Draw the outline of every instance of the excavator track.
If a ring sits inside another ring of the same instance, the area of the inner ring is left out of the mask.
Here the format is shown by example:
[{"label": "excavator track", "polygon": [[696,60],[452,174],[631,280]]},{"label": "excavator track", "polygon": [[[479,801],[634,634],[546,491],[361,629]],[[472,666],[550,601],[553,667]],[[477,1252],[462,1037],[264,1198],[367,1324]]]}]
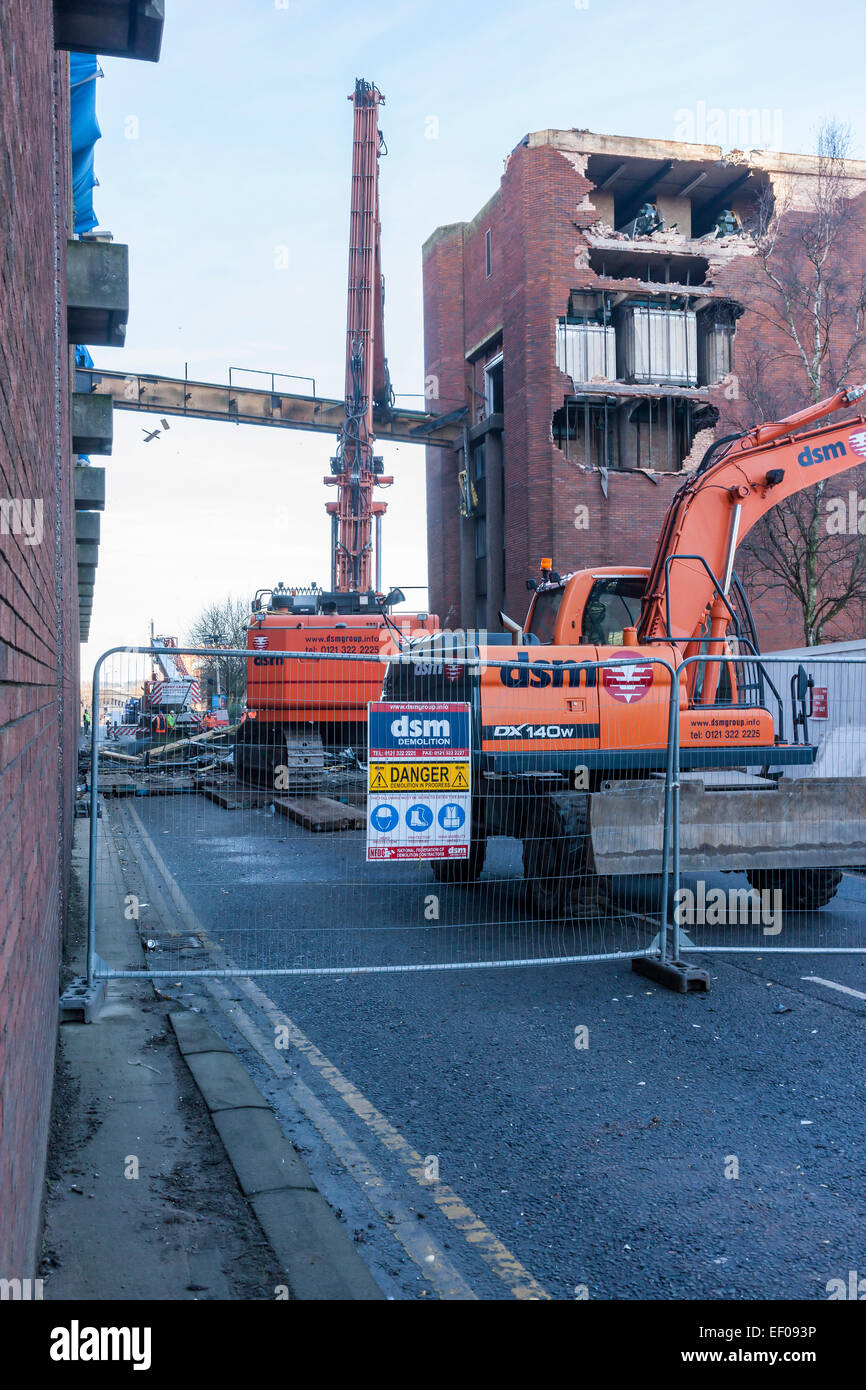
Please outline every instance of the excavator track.
[{"label": "excavator track", "polygon": [[324,750],[321,738],[314,726],[302,725],[291,725],[274,728],[270,738],[260,736],[237,741],[235,753],[235,767],[238,780],[248,785],[262,788],[266,787],[276,794],[316,795],[321,791],[324,781]]},{"label": "excavator track", "polygon": [[608,908],[610,895],[607,881],[596,873],[589,830],[589,794],[582,792],[560,792],[536,798],[523,837],[524,874],[533,911],[539,918],[561,920],[590,919],[604,914]]}]

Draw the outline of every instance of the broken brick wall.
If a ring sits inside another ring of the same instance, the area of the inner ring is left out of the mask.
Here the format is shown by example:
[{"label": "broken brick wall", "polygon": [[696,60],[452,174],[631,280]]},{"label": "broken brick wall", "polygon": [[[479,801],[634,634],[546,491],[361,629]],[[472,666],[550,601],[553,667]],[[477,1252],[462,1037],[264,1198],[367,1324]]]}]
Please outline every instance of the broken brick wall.
[{"label": "broken brick wall", "polygon": [[[468,382],[465,355],[501,330],[504,347],[504,465],[505,609],[521,619],[527,607],[526,578],[537,571],[540,558],[550,554],[561,570],[611,562],[650,563],[661,520],[677,482],[660,474],[657,488],[644,475],[610,474],[608,499],[602,495],[597,472],[580,472],[551,439],[551,421],[571,383],[555,365],[555,323],[565,311],[570,290],[595,280],[591,271],[582,268],[586,243],[580,231],[596,217],[585,196],[592,184],[554,148],[521,146],[511,155],[498,193],[473,222],[443,229],[427,242],[424,261],[426,370],[448,383],[449,405],[458,381]],[[443,616],[460,609],[457,462],[450,450],[428,450],[428,544],[431,610]],[[491,230],[492,274],[486,277],[485,232]],[[478,401],[463,388],[473,424],[478,417]],[[577,530],[575,521],[579,504],[587,508],[588,526]]]},{"label": "broken brick wall", "polygon": [[[66,339],[65,249],[70,217],[68,57],[54,52],[51,0],[0,0],[0,498],[8,504],[0,538],[0,1213],[0,1277],[29,1277],[36,1259],[54,1064],[59,966],[71,842],[79,714],[77,578],[69,430],[69,351]],[[29,504],[29,526],[18,523],[10,503]]]},{"label": "broken brick wall", "polygon": [[[472,222],[441,229],[426,243],[424,267],[425,339],[428,371],[448,384],[448,402],[438,408],[451,410],[462,380],[471,424],[479,418],[479,379],[465,359],[500,331],[504,353],[504,464],[505,608],[513,617],[522,619],[527,607],[526,577],[537,572],[540,557],[550,555],[561,571],[604,564],[650,564],[663,518],[683,475],[610,471],[605,498],[598,471],[583,469],[552,441],[552,421],[572,383],[556,367],[555,324],[566,311],[570,290],[593,287],[597,277],[589,267],[587,230],[597,219],[583,160],[546,144],[520,144],[510,156],[497,193]],[[428,540],[431,610],[443,616],[460,611],[457,454],[428,449]],[[747,306],[735,333],[735,367],[748,359],[769,360],[779,348],[761,317],[747,308],[755,293],[754,262],[743,256],[710,274],[713,283]],[[802,644],[802,623],[798,605],[777,593],[755,601],[755,618],[765,650]],[[861,264],[866,241],[866,197],[855,208],[852,233],[853,264]],[[731,419],[730,405],[720,390],[711,392],[725,426]],[[864,629],[860,610],[832,635],[850,635],[849,627]],[[791,392],[791,409],[801,408],[808,401],[802,388]],[[492,274],[486,275],[485,232],[491,231]],[[751,424],[757,416],[740,400],[742,424]],[[460,614],[460,622],[471,623],[474,615]]]}]

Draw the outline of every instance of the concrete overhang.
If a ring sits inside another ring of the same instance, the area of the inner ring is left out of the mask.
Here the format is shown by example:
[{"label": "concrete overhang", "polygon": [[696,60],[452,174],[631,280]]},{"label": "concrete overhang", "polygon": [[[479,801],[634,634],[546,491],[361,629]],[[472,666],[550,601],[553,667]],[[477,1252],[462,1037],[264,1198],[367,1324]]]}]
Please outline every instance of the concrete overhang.
[{"label": "concrete overhang", "polygon": [[[467,432],[471,444],[475,444],[489,433],[494,431],[503,432],[504,428],[504,413],[498,412],[491,414],[474,426],[470,427]],[[460,447],[459,443],[456,447]]]},{"label": "concrete overhang", "polygon": [[98,543],[100,539],[100,516],[98,512],[77,511],[75,515],[75,529],[76,541],[85,541]]},{"label": "concrete overhang", "polygon": [[164,22],[164,0],[54,0],[54,48],[113,57],[137,59],[154,62],[159,60]]},{"label": "concrete overhang", "polygon": [[74,490],[75,510],[80,511],[105,510],[105,469],[97,466],[77,465],[74,470]]},{"label": "concrete overhang", "polygon": [[75,344],[120,347],[124,346],[129,307],[128,247],[124,244],[102,241],[68,240],[67,245],[67,326],[68,342]]},{"label": "concrete overhang", "polygon": [[96,564],[85,564],[79,563],[78,568],[78,579],[79,585],[91,585],[95,584]]},{"label": "concrete overhang", "polygon": [[77,542],[77,557],[79,566],[96,566],[98,563],[98,544],[90,542]]},{"label": "concrete overhang", "polygon": [[110,398],[90,393],[73,392],[71,417],[72,451],[78,454],[111,454],[113,441],[113,406]]}]

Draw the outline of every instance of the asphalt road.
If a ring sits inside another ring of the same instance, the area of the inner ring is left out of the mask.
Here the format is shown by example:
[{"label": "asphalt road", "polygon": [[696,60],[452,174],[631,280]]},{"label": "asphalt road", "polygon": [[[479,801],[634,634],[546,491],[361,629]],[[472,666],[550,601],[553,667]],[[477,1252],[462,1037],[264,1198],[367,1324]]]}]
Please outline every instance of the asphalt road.
[{"label": "asphalt road", "polygon": [[[159,968],[201,969],[226,955],[240,966],[330,968],[340,973],[165,985],[166,990],[199,1005],[245,1059],[386,1292],[397,1298],[827,1298],[827,1282],[866,1267],[863,1231],[866,1158],[861,1111],[866,997],[866,879],[847,875],[834,904],[766,939],[759,928],[736,929],[759,953],[695,956],[713,975],[710,994],[673,995],[632,973],[629,960],[445,970],[418,967],[641,949],[655,930],[638,912],[623,911],[615,921],[562,929],[533,922],[523,903],[518,846],[495,841],[480,888],[441,890],[428,867],[365,865],[358,834],[312,835],[266,810],[228,813],[195,796],[112,802],[111,814]],[[863,945],[862,955],[772,954],[774,941]],[[372,963],[417,967],[387,973],[347,973]],[[438,918],[429,919],[431,894],[439,896]],[[724,933],[705,931],[700,941],[722,941]]]}]

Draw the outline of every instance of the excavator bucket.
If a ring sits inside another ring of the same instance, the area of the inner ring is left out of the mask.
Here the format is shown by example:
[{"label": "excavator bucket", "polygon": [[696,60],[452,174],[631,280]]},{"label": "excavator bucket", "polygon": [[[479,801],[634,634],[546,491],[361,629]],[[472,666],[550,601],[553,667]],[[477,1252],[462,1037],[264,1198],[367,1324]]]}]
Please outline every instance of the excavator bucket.
[{"label": "excavator bucket", "polygon": [[[679,822],[680,866],[683,872],[761,869],[800,869],[866,866],[866,777],[782,778],[777,782],[736,774],[708,773],[682,776]],[[664,819],[664,783],[631,781],[590,796],[590,832],[596,871],[603,876],[661,873]]]}]

